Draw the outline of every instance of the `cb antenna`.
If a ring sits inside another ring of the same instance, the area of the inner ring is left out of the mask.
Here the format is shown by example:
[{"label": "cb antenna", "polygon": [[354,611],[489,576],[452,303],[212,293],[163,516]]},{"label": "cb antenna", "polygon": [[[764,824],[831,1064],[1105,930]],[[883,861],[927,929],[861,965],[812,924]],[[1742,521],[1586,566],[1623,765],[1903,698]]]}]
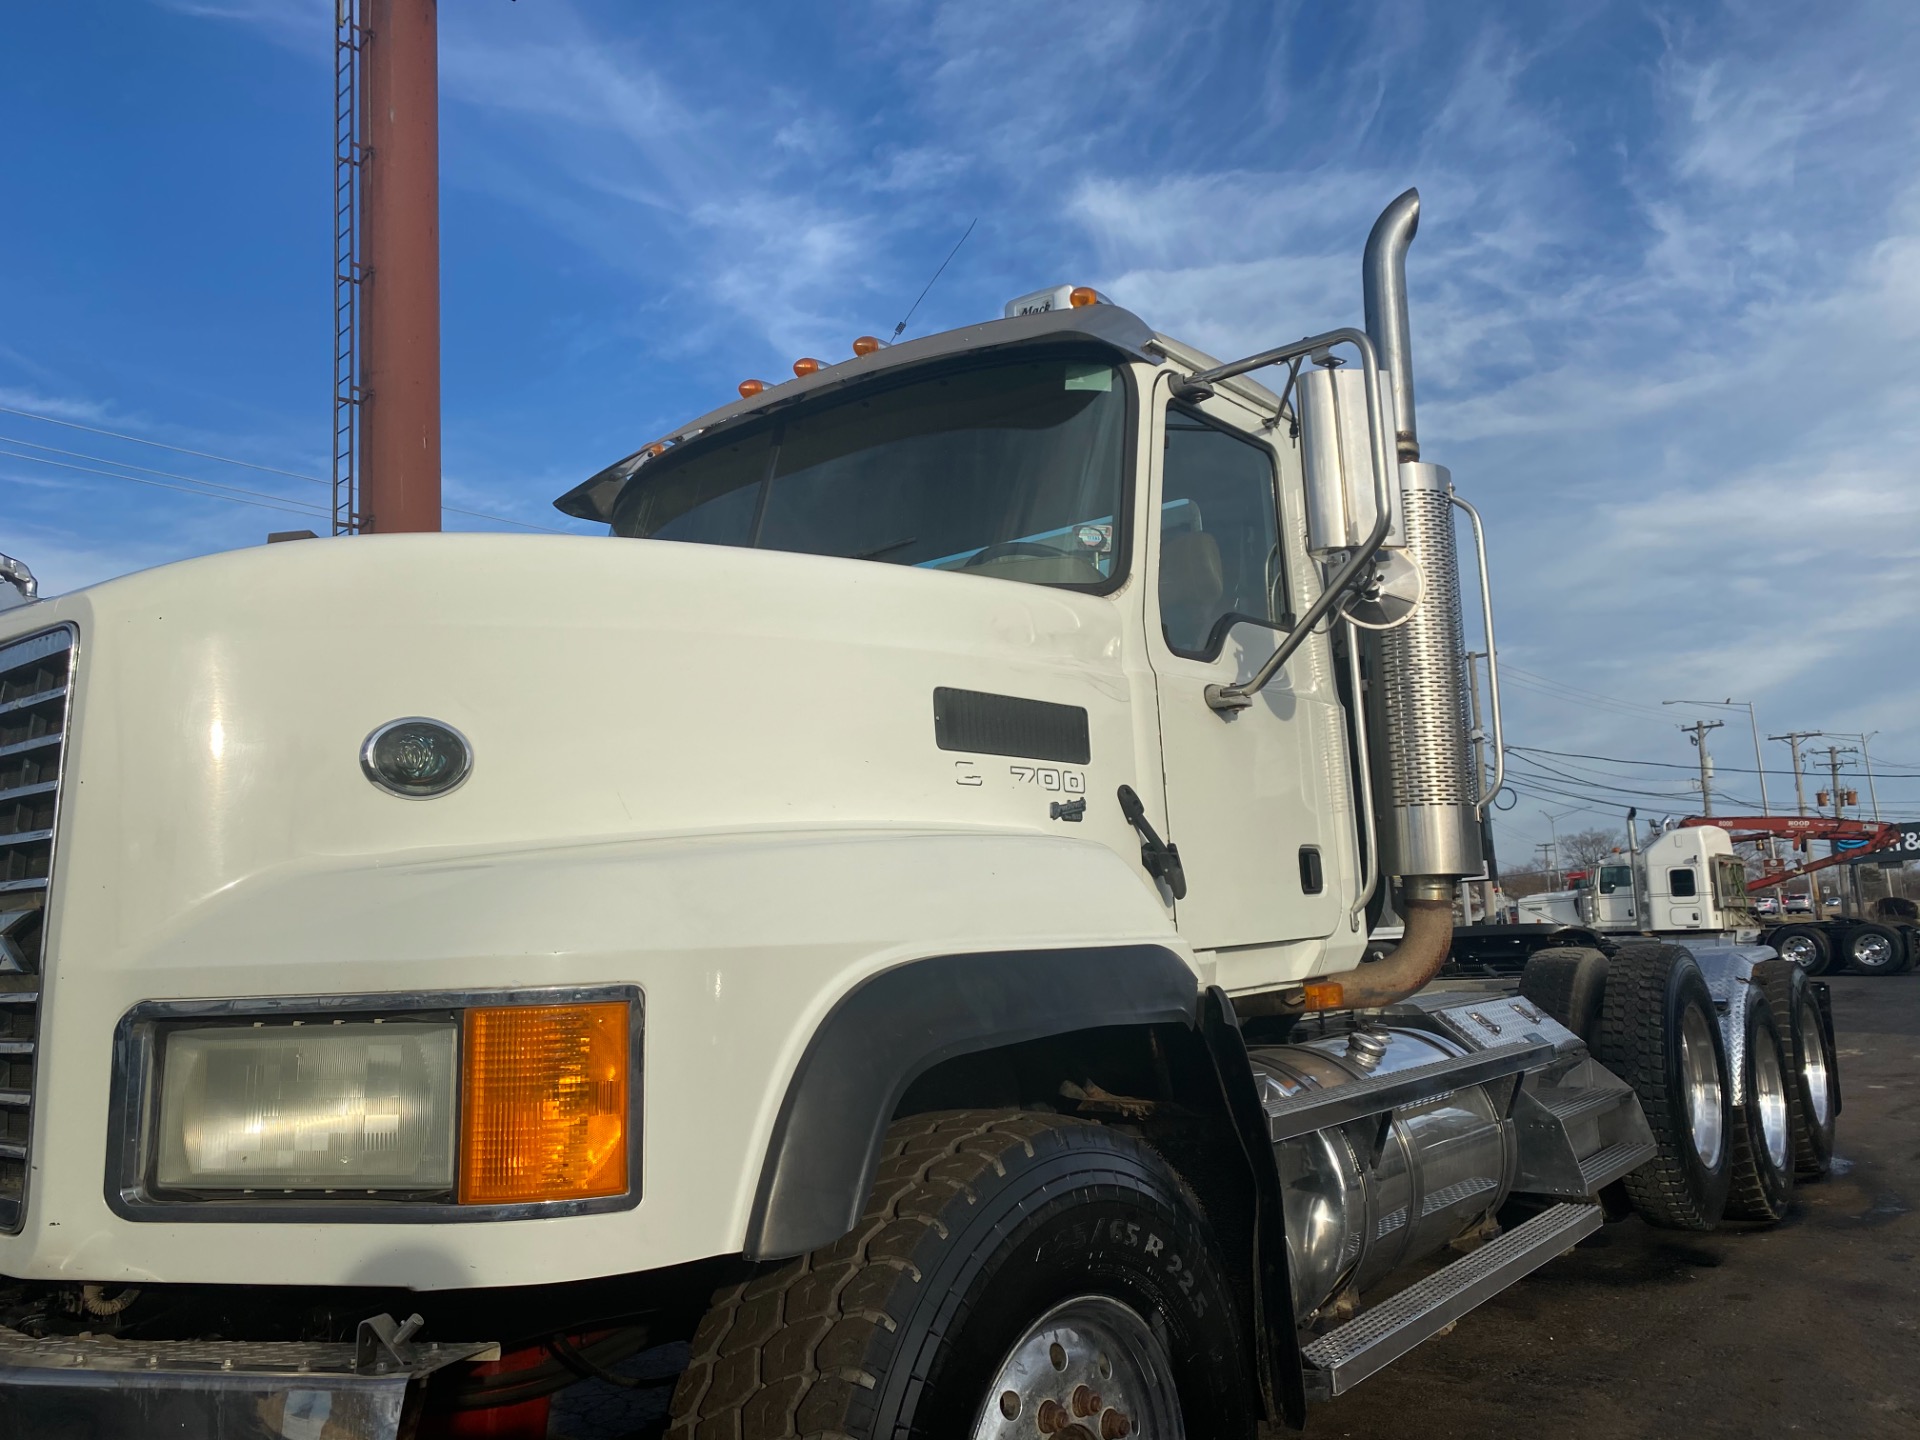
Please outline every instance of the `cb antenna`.
[{"label": "cb antenna", "polygon": [[897,342],[920,304],[971,234],[978,222],[975,217],[913,303],[906,314],[896,326],[887,343],[890,345]]}]

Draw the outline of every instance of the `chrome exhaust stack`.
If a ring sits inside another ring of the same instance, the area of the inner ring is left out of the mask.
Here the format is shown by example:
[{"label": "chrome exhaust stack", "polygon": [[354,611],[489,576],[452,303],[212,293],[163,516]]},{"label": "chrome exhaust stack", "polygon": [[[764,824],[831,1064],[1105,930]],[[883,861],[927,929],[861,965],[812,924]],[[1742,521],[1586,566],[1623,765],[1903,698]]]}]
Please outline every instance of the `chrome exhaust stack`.
[{"label": "chrome exhaust stack", "polygon": [[1374,768],[1381,825],[1381,870],[1401,877],[1405,901],[1449,901],[1458,880],[1484,872],[1478,785],[1469,757],[1459,565],[1452,520],[1453,499],[1450,471],[1419,459],[1404,262],[1419,220],[1419,192],[1411,188],[1386,207],[1369,234],[1363,263],[1365,324],[1391,389],[1407,555],[1419,568],[1424,586],[1422,600],[1409,620],[1371,635],[1368,722],[1384,761]]}]

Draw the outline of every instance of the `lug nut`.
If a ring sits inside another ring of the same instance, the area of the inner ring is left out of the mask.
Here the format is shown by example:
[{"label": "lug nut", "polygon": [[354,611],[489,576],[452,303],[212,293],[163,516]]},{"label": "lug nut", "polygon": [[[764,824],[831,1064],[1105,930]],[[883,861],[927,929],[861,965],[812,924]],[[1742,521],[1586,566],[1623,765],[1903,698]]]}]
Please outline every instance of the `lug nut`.
[{"label": "lug nut", "polygon": [[1072,1423],[1072,1419],[1065,1408],[1052,1399],[1048,1399],[1042,1402],[1036,1415],[1036,1425],[1041,1434],[1054,1435],[1064,1430]]},{"label": "lug nut", "polygon": [[1100,1427],[1101,1440],[1124,1440],[1129,1435],[1131,1427],[1129,1419],[1125,1414],[1116,1409],[1108,1409],[1101,1418]]},{"label": "lug nut", "polygon": [[1102,1397],[1083,1384],[1075,1389],[1070,1398],[1070,1406],[1075,1417],[1083,1418],[1098,1413],[1102,1407]]}]

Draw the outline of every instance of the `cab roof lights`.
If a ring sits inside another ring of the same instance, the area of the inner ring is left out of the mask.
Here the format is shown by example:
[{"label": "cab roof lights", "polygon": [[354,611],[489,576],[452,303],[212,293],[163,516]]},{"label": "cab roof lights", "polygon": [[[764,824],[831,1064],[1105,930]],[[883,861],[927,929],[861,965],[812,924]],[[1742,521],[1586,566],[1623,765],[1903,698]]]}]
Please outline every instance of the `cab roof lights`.
[{"label": "cab roof lights", "polygon": [[1083,308],[1089,306],[1113,303],[1093,287],[1083,286],[1058,285],[1020,296],[1008,302],[1003,311],[1003,318],[1013,318],[1059,310]]}]

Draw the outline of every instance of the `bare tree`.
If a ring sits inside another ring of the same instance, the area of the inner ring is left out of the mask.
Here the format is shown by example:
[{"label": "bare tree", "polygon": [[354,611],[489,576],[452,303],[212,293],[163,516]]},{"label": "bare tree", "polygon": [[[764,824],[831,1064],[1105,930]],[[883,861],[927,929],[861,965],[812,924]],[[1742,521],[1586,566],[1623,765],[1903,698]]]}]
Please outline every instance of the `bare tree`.
[{"label": "bare tree", "polygon": [[1518,867],[1503,867],[1501,875],[1501,890],[1510,899],[1517,899],[1547,891],[1550,887],[1551,878],[1547,870],[1535,864],[1529,864]]},{"label": "bare tree", "polygon": [[1611,858],[1615,851],[1624,848],[1625,837],[1623,832],[1600,828],[1592,828],[1559,837],[1559,851],[1564,869],[1589,871]]}]

